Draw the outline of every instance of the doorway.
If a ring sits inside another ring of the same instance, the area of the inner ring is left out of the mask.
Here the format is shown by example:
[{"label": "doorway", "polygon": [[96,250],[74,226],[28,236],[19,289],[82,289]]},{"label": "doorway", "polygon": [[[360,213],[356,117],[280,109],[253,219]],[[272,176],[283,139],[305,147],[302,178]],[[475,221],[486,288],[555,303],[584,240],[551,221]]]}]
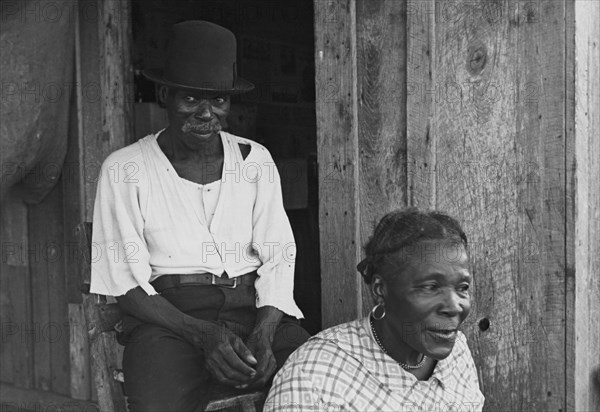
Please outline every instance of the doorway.
[{"label": "doorway", "polygon": [[228,132],[251,139],[265,146],[271,153],[281,176],[284,205],[292,226],[297,247],[295,275],[295,300],[304,314],[303,326],[312,334],[321,330],[321,292],[318,211],[317,147],[316,138],[313,0],[298,0],[291,2],[272,0],[206,0],[198,1],[146,0],[132,0],[133,54],[135,77],[135,128],[136,140],[152,132],[156,132],[166,125],[166,113],[158,106],[154,84],[140,74],[143,69],[163,67],[167,42],[172,25],[181,21],[199,19],[216,23],[229,29],[235,34],[238,42],[238,74],[256,85],[255,89],[249,93],[233,97],[228,122]]}]

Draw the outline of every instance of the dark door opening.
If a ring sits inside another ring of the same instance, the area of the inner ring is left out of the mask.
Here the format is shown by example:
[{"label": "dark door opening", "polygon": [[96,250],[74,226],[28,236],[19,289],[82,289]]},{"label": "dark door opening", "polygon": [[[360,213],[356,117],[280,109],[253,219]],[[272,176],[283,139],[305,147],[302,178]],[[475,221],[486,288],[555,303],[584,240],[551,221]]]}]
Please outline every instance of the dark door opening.
[{"label": "dark door opening", "polygon": [[271,0],[206,0],[198,1],[146,0],[132,0],[135,84],[136,139],[161,129],[166,123],[166,115],[156,102],[155,86],[141,75],[142,69],[162,67],[171,25],[181,21],[199,19],[210,21],[231,29],[238,41],[238,56],[239,74],[256,85],[254,92],[234,97],[228,126],[231,133],[257,141],[268,148],[277,164],[281,176],[285,207],[293,229],[297,247],[297,256],[295,274],[295,299],[305,316],[302,324],[312,335],[321,329],[321,293],[318,215],[317,162],[315,99],[313,0],[298,0],[291,2]]}]

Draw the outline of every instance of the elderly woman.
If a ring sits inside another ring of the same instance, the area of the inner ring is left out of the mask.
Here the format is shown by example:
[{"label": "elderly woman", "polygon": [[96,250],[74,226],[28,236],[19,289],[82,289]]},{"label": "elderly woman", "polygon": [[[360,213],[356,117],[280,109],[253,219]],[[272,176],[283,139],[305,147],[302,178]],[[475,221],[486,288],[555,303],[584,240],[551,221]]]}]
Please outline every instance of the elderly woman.
[{"label": "elderly woman", "polygon": [[366,247],[366,258],[357,266],[376,301],[370,316],[328,329],[313,337],[293,354],[276,376],[265,404],[265,411],[341,410],[350,411],[482,410],[484,398],[479,388],[477,373],[465,337],[458,329],[470,311],[470,287],[472,282],[467,251],[467,238],[460,226],[453,218],[437,212],[426,213],[413,209],[390,212],[381,220]]},{"label": "elderly woman", "polygon": [[291,228],[283,207],[279,176],[269,152],[259,144],[223,131],[230,108],[230,95],[252,90],[252,84],[236,75],[236,39],[229,30],[208,22],[188,21],[174,26],[165,70],[148,70],[145,75],[160,85],[160,98],[168,112],[168,127],[110,155],[103,164],[95,202],[93,239],[96,254],[92,267],[91,292],[114,296],[126,314],[121,342],[125,344],[123,365],[130,411],[203,411],[207,401],[208,382],[213,381],[240,388],[259,387],[268,382],[290,353],[309,337],[296,320],[303,316],[293,299],[295,246]]}]

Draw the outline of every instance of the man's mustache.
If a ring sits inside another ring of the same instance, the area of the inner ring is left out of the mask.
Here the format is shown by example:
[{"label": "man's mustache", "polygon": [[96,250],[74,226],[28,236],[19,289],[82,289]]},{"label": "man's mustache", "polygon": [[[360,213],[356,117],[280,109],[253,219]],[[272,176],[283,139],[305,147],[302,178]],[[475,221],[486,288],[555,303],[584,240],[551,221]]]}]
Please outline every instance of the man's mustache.
[{"label": "man's mustache", "polygon": [[202,124],[194,124],[187,122],[181,127],[182,132],[186,133],[190,132],[201,133],[215,132],[219,132],[223,129],[219,121],[214,121]]}]

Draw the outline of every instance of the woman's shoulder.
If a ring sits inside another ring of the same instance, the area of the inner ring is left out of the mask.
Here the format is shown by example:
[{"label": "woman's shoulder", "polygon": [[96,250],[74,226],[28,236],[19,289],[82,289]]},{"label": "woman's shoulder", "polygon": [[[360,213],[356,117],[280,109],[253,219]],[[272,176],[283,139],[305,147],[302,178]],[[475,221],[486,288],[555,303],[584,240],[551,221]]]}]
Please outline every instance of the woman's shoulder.
[{"label": "woman's shoulder", "polygon": [[334,326],[324,330],[309,339],[301,348],[301,357],[305,360],[310,357],[316,357],[320,356],[324,353],[329,353],[336,357],[342,356],[344,354],[349,354],[354,352],[353,347],[362,345],[361,339],[364,335],[364,331],[362,327],[361,319]]},{"label": "woman's shoulder", "polygon": [[347,342],[350,337],[359,336],[363,331],[363,319],[357,319],[352,321],[334,326],[324,330],[320,332],[312,338],[317,339],[325,340],[333,342]]}]

